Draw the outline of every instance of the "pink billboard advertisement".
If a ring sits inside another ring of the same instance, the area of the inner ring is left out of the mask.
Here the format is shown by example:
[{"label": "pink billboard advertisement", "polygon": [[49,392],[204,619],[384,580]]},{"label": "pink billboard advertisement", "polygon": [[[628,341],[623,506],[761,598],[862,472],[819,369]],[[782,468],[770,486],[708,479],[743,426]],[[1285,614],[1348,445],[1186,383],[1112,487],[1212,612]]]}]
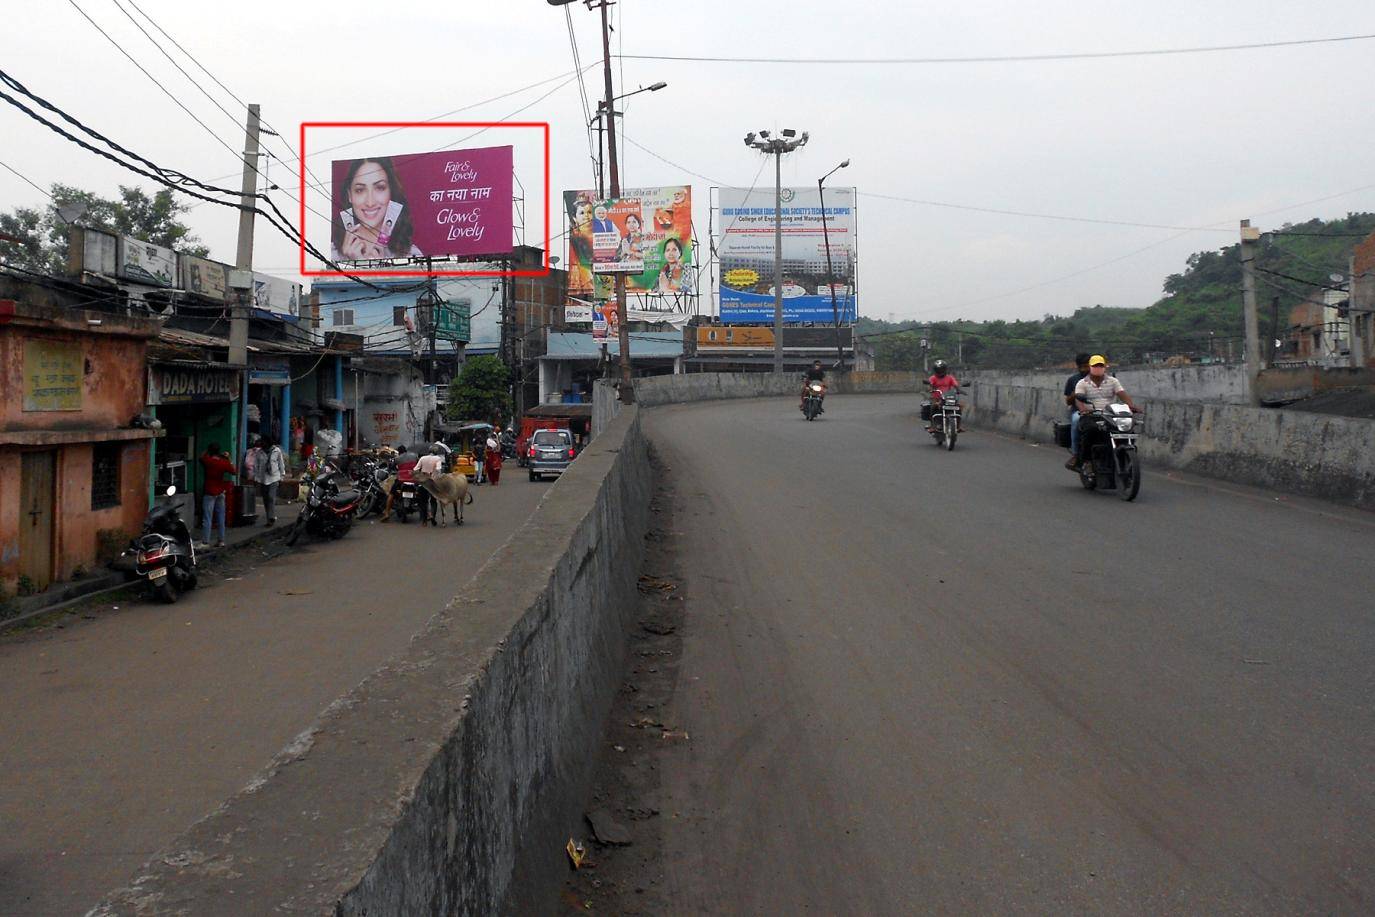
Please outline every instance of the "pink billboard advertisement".
[{"label": "pink billboard advertisement", "polygon": [[496,147],[343,160],[332,162],[333,204],[331,257],[338,262],[356,262],[397,258],[499,256],[512,252],[513,147]]}]

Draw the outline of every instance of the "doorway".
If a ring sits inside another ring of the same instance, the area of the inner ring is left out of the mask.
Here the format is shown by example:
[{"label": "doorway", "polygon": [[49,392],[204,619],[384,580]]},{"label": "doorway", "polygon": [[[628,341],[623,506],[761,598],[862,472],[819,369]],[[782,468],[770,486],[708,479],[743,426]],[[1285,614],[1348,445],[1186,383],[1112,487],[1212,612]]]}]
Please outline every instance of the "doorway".
[{"label": "doorway", "polygon": [[45,589],[52,582],[53,556],[53,525],[55,502],[55,477],[56,451],[49,450],[22,453],[20,522],[19,545],[20,553],[19,573],[30,581],[37,592]]}]

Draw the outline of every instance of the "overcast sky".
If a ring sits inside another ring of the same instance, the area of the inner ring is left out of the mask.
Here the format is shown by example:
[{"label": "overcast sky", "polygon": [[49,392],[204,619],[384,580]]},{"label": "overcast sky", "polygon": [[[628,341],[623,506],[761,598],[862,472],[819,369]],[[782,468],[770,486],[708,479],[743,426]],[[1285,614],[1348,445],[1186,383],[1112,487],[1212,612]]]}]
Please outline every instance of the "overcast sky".
[{"label": "overcast sky", "polygon": [[[1250,216],[1263,226],[1375,208],[1375,124],[1366,111],[1375,75],[1375,40],[1274,49],[1091,61],[843,66],[625,61],[616,65],[617,93],[664,79],[669,88],[627,101],[625,133],[664,158],[718,182],[749,186],[761,162],[741,141],[750,129],[791,127],[811,132],[811,144],[784,160],[784,183],[809,185],[847,156],[853,165],[832,180],[859,188],[860,312],[878,318],[1015,318],[1067,312],[1089,304],[1147,306],[1189,252],[1234,241],[1236,220]],[[232,5],[134,0],[242,100],[261,102],[265,119],[285,135],[270,166],[282,208],[294,216],[296,129],[302,120],[421,120],[573,70],[564,11],[539,0],[456,0],[402,4],[238,1]],[[800,57],[988,56],[1208,46],[1375,33],[1375,8],[1366,0],[1285,4],[1235,0],[1132,2],[835,2],[621,0],[613,54]],[[237,187],[239,130],[179,73],[109,0],[75,1],[224,141],[228,149],[174,104],[65,0],[25,6],[0,65],[32,90],[159,164]],[[0,159],[44,187],[57,180],[113,197],[117,184],[141,180],[57,137],[7,105],[0,105]],[[472,121],[508,118],[552,122],[554,190],[590,186],[591,168],[578,84],[561,79],[454,116]],[[693,184],[698,236],[707,235],[707,181],[627,146],[623,184]],[[1195,232],[1068,222],[950,209],[863,196],[868,192],[971,206],[1185,227],[1221,224],[1225,232]],[[189,221],[219,260],[233,261],[237,216],[231,209],[205,205],[193,210]],[[431,129],[349,148],[378,155],[431,149],[472,131]],[[295,278],[295,246],[260,225],[254,266]],[[570,7],[584,65],[600,60],[599,17],[579,4]],[[0,169],[0,208],[42,205],[42,194]],[[539,156],[518,145],[518,176],[533,197],[541,186]],[[234,101],[177,57],[240,120]],[[597,67],[585,78],[593,106],[603,84]],[[469,145],[510,141],[496,130]],[[312,242],[328,244],[322,223],[312,228]],[[308,162],[326,177],[329,154]],[[1321,203],[1293,205],[1368,186]],[[529,234],[540,234],[534,205]]]}]

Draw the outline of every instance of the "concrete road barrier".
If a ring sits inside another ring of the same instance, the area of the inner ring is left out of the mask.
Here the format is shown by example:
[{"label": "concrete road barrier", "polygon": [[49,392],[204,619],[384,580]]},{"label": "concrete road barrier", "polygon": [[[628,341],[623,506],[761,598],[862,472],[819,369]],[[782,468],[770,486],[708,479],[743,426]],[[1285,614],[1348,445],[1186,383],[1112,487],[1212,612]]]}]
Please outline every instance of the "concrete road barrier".
[{"label": "concrete road barrier", "polygon": [[[525,912],[548,901],[562,868],[567,828],[576,821],[612,696],[622,669],[627,614],[631,613],[650,511],[651,473],[637,409],[620,412],[550,491],[534,514],[400,655],[330,707],[315,726],[282,752],[267,772],[147,863],[129,886],[109,894],[93,915],[318,913],[364,915]],[[457,531],[452,570],[415,570],[417,576],[452,576],[456,584],[468,579]]]}]

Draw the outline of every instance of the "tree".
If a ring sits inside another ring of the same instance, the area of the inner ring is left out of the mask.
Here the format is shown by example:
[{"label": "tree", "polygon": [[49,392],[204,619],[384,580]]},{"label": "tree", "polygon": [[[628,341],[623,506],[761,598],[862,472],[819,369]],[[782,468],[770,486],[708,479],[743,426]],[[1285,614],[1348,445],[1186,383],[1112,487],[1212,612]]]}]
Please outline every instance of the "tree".
[{"label": "tree", "polygon": [[20,239],[18,243],[0,239],[0,260],[39,273],[59,275],[66,271],[70,224],[59,214],[59,208],[69,205],[84,205],[86,212],[76,221],[80,225],[134,238],[198,257],[208,256],[208,250],[179,218],[189,209],[174,197],[170,189],[163,189],[150,196],[138,187],[120,186],[118,200],[107,199],[77,187],[54,183],[51,187],[51,200],[45,211],[20,207],[9,213],[0,213],[0,233]]},{"label": "tree", "polygon": [[466,361],[459,376],[451,383],[447,415],[450,420],[497,420],[508,416],[513,408],[509,390],[511,377],[508,367],[496,356],[479,356]]}]

